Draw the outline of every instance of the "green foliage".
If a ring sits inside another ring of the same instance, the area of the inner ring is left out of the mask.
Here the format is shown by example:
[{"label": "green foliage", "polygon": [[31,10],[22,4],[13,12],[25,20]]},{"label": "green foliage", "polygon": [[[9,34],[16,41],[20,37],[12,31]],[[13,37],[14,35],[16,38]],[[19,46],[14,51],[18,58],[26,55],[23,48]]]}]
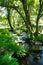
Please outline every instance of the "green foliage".
[{"label": "green foliage", "polygon": [[26,50],[23,45],[22,45],[18,46],[18,48],[16,50],[16,52],[17,56],[22,58],[23,57],[26,55]]},{"label": "green foliage", "polygon": [[19,61],[15,58],[13,58],[9,55],[7,54],[3,56],[1,54],[0,59],[0,65],[19,65],[17,61]]},{"label": "green foliage", "polygon": [[5,31],[4,29],[0,29],[0,46],[4,46],[5,43],[5,45],[11,42],[12,44],[13,40],[12,42],[12,37],[11,33],[9,33],[7,29]]},{"label": "green foliage", "polygon": [[35,2],[35,0],[27,0],[28,7],[29,6],[33,6]]},{"label": "green foliage", "polygon": [[[43,36],[42,35],[41,36],[40,35],[38,36],[38,23],[40,18],[43,15],[43,6],[41,6],[41,8],[40,8],[40,3],[39,0],[0,0],[0,6],[1,8],[0,8],[0,22],[3,21],[3,24],[6,25],[6,23],[5,22],[9,22],[7,23],[8,26],[8,23],[9,23],[9,25],[14,34],[14,32],[17,32],[13,30],[17,30],[18,29],[19,31],[15,34],[20,35],[22,32],[27,32],[27,36],[28,38],[35,39],[36,40],[36,38],[38,38],[38,40],[43,40]],[[26,51],[23,45],[21,45],[20,44],[18,45],[18,43],[15,42],[16,38],[13,37],[12,33],[10,33],[7,29],[0,29],[0,65],[6,65],[7,64],[7,65],[18,65],[18,63],[16,62],[17,60],[16,58],[13,58],[11,57],[14,52],[18,57],[22,57],[26,55]],[[34,47],[32,49],[35,49],[36,48],[37,49],[37,47]],[[43,2],[41,2],[41,5],[43,5]],[[37,24],[35,25],[35,28],[34,28],[34,24]],[[8,18],[7,18],[7,14],[8,14]],[[40,0],[40,1],[43,1],[43,0]],[[3,15],[5,15],[3,16]],[[33,16],[35,16],[33,17]],[[35,20],[35,19],[37,19]],[[35,29],[33,30],[33,29]],[[36,30],[34,31],[34,30]],[[8,10],[7,10],[8,9]],[[40,10],[39,9],[40,9]],[[39,10],[39,11],[38,11]],[[1,12],[2,11],[2,12]],[[4,14],[3,14],[4,13]],[[39,17],[40,16],[40,17]],[[35,22],[35,23],[34,22]],[[1,23],[2,24],[2,23]],[[5,23],[5,24],[4,24]],[[33,24],[34,23],[34,24]],[[38,36],[38,37],[37,37]]]},{"label": "green foliage", "polygon": [[43,34],[42,34],[38,35],[37,41],[38,40],[43,41]]},{"label": "green foliage", "polygon": [[[6,63],[9,63],[11,65],[9,62],[11,62],[8,57],[9,57],[9,53],[12,56],[13,53],[17,54],[18,57],[22,57],[26,55],[26,51],[23,45],[18,45],[18,43],[15,42],[15,38],[11,34],[10,32],[8,32],[7,28],[6,30],[2,29],[0,30],[0,57],[1,57],[1,55],[5,55],[4,57],[4,59],[2,63],[4,62],[4,60],[7,60],[5,61]],[[11,58],[12,59],[12,63],[14,59]],[[16,64],[14,64],[15,62],[12,64],[13,65],[13,64],[16,65]],[[6,57],[6,54],[8,54]],[[9,60],[9,62],[7,62]],[[7,56],[8,56],[8,57]],[[2,58],[3,58],[3,57]],[[2,60],[1,60],[2,61]],[[7,65],[8,65],[8,64]]]}]

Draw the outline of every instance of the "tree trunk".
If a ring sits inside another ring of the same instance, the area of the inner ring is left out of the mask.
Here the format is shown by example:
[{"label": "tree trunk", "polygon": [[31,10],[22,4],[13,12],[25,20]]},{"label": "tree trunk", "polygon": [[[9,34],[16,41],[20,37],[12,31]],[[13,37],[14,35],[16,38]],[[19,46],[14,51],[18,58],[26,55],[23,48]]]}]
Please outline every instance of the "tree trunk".
[{"label": "tree trunk", "polygon": [[11,31],[14,32],[14,30],[11,24],[10,17],[10,8],[7,8],[8,15],[7,16],[8,21]]},{"label": "tree trunk", "polygon": [[40,2],[39,6],[40,5],[37,17],[36,22],[36,39],[38,36],[38,23],[40,18],[41,12],[42,7],[41,0],[39,0],[39,4]]},{"label": "tree trunk", "polygon": [[25,24],[28,29],[30,33],[30,37],[32,37],[32,27],[30,19],[29,8],[27,2],[27,0],[21,0],[22,4],[23,4],[23,8],[25,13],[26,19]]}]

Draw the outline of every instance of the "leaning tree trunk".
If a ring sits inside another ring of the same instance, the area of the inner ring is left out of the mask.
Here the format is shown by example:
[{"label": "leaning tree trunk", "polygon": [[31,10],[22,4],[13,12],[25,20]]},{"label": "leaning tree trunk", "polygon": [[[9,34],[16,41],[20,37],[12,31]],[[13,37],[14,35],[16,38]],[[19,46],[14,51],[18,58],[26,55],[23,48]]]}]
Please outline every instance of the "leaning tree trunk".
[{"label": "leaning tree trunk", "polygon": [[7,17],[10,28],[13,33],[14,31],[14,30],[11,24],[10,17],[10,8],[7,8],[7,13],[8,11]]}]

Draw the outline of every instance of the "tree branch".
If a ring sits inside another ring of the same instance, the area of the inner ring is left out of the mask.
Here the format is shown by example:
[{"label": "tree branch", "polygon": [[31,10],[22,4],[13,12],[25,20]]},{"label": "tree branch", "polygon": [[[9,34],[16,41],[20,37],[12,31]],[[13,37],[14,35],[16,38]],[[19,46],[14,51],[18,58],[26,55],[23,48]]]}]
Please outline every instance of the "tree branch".
[{"label": "tree branch", "polygon": [[24,11],[25,13],[26,19],[25,23],[27,28],[28,28],[31,33],[32,33],[32,25],[30,19],[29,8],[28,7],[27,0],[19,0],[22,2]]},{"label": "tree branch", "polygon": [[18,12],[24,21],[27,21],[25,19],[20,12],[20,10],[19,12],[16,6],[14,6],[4,5],[0,4],[1,7],[9,8],[14,9]]}]

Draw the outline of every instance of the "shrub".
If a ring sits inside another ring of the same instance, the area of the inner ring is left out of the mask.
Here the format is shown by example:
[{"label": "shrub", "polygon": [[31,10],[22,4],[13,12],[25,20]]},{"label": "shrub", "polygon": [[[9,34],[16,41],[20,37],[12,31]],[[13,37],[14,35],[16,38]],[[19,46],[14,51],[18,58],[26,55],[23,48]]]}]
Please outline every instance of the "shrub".
[{"label": "shrub", "polygon": [[18,63],[17,59],[12,57],[13,52],[14,53],[19,57],[23,57],[25,55],[26,51],[23,45],[18,45],[20,46],[16,45],[19,43],[16,44],[15,42],[15,38],[11,35],[12,34],[8,32],[4,30],[5,31],[0,30],[0,34],[1,32],[0,37],[0,65],[18,65]]},{"label": "shrub", "polygon": [[1,54],[0,59],[0,65],[19,65],[16,58],[12,58],[11,56],[7,54],[7,55],[2,56]]}]

